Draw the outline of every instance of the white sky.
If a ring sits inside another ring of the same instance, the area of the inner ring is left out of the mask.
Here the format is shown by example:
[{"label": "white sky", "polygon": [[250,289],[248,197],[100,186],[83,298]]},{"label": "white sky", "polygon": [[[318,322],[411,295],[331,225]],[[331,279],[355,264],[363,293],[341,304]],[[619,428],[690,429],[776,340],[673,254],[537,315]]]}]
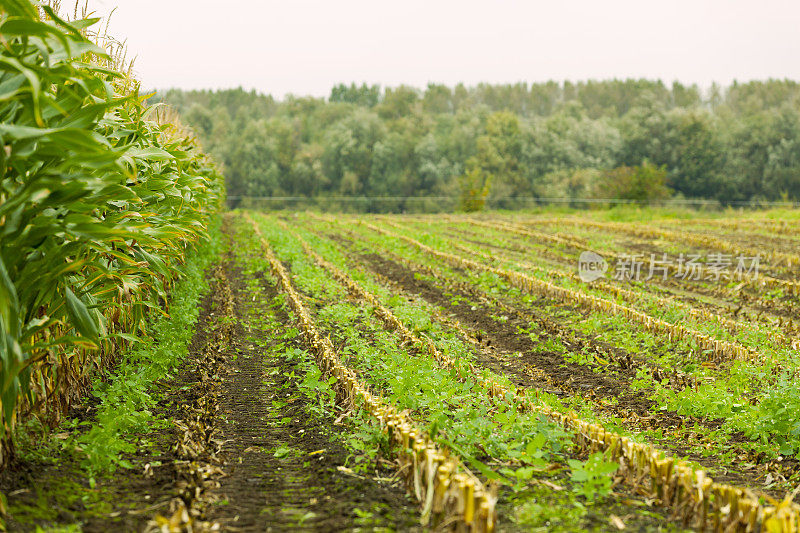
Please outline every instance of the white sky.
[{"label": "white sky", "polygon": [[642,77],[707,85],[773,77],[800,79],[800,3],[796,0],[659,0],[490,0],[409,0],[388,2],[380,0],[88,0],[90,9],[103,16],[116,6],[109,33],[128,42],[129,55],[137,56],[135,69],[146,88],[223,88],[240,86],[281,97],[286,94],[327,96],[335,83],[363,82],[395,86],[403,83],[422,88],[429,82],[473,85],[480,82],[502,83]]}]

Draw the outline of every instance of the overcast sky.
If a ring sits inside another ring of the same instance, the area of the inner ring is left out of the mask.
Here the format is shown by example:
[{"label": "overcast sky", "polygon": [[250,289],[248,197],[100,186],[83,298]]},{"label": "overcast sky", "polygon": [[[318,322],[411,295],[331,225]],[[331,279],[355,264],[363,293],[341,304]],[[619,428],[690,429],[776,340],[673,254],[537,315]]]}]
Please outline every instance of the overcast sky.
[{"label": "overcast sky", "polygon": [[391,86],[402,84],[424,87],[430,82],[473,85],[480,82],[502,83],[643,77],[708,85],[713,81],[726,84],[735,79],[800,78],[800,2],[785,0],[659,0],[558,0],[540,1],[410,0],[389,2],[378,0],[213,0],[89,0],[89,7],[101,16],[116,7],[109,30],[116,37],[127,40],[130,55],[137,56],[135,70],[146,88],[223,88],[240,86],[281,97],[286,94],[328,96],[334,83],[355,81]]}]

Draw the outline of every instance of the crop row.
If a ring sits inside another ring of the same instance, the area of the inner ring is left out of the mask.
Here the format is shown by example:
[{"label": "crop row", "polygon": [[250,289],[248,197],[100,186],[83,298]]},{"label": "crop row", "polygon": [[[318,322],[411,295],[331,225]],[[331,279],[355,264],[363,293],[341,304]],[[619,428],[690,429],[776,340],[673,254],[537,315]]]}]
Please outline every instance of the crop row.
[{"label": "crop row", "polygon": [[[557,221],[543,221],[533,218],[529,219],[525,218],[518,220],[523,226],[537,226],[543,223],[555,223],[559,225],[567,224],[588,229],[614,233],[622,233],[648,240],[665,240],[682,246],[690,245],[707,250],[715,250],[731,254],[746,254],[753,257],[759,257],[761,263],[769,266],[782,267],[790,271],[800,265],[800,256],[793,253],[787,253],[762,247],[756,247],[740,244],[711,235],[684,231],[661,228],[654,225],[622,222],[603,222],[582,218],[567,218]],[[800,295],[800,283],[795,280],[778,279],[760,272],[758,279],[748,280],[758,286],[757,282],[764,286],[771,288],[783,288],[789,295]]]},{"label": "crop row", "polygon": [[[520,408],[542,413],[575,434],[578,445],[595,450],[600,449],[607,450],[623,464],[627,479],[633,483],[645,479],[651,480],[653,489],[665,503],[678,507],[685,513],[696,518],[699,524],[713,524],[717,528],[732,527],[755,528],[759,522],[781,527],[788,531],[798,524],[797,509],[788,503],[764,508],[759,506],[757,497],[749,491],[715,483],[704,474],[679,461],[663,456],[663,452],[608,431],[598,425],[580,420],[574,413],[560,413],[542,404],[534,403],[531,397],[511,386],[493,381],[491,377],[483,378],[477,368],[470,364],[468,368],[480,379],[488,379],[484,386],[500,398],[512,396]],[[348,288],[350,292],[376,308],[376,314],[410,343],[426,345],[426,352],[445,365],[453,359],[443,356],[432,342],[420,339],[373,295],[358,285],[343,271],[323,258],[306,243],[306,252]]]},{"label": "crop row", "polygon": [[[738,245],[712,237],[658,229],[637,224],[610,223],[564,218],[557,221],[541,221],[532,218],[529,223],[539,224],[550,223],[561,225],[567,223],[596,229],[628,232],[638,237],[654,239],[662,238],[681,243],[690,243],[701,247],[720,250],[731,253],[739,253],[743,251]],[[746,286],[758,289],[765,287],[782,289],[787,295],[796,296],[800,295],[800,282],[781,279],[761,273],[756,276],[743,276],[740,282]],[[511,224],[496,222],[487,222],[465,217],[463,221],[469,224],[497,229],[533,238],[541,238],[542,232],[536,232]],[[800,263],[800,257],[774,252],[770,253],[760,249],[754,250],[745,250],[754,257],[759,255],[769,260],[781,261],[789,268]],[[575,239],[554,235],[552,237],[568,242],[575,248],[588,251],[597,251]],[[670,275],[680,274],[681,265],[668,263],[663,266]],[[604,254],[616,260],[624,259],[622,254],[604,250]]]},{"label": "crop row", "polygon": [[[574,331],[545,316],[535,316],[531,315],[521,308],[513,307],[500,298],[490,292],[484,291],[474,285],[457,280],[446,274],[436,266],[419,263],[395,253],[388,249],[382,249],[381,253],[412,270],[431,277],[446,287],[448,291],[463,291],[478,299],[487,301],[493,306],[503,311],[507,315],[512,314],[519,317],[529,324],[537,324],[546,331],[559,337],[569,339],[572,346],[582,346],[586,343],[578,339]],[[608,350],[590,341],[597,353],[602,355],[608,362],[616,362],[622,369],[635,364],[646,371],[653,379],[662,382],[666,380],[675,390],[681,390],[687,387],[696,388],[701,381],[697,377],[675,368],[668,369],[630,353],[626,354],[618,353],[613,350]],[[471,333],[451,322],[443,315],[440,320],[447,321],[450,326],[456,328],[462,336],[474,337]]]},{"label": "crop row", "polygon": [[[715,283],[711,286],[707,283],[715,274],[709,271],[708,276],[700,277],[697,266],[684,266],[683,272],[667,265],[662,268],[675,271],[672,276],[660,271],[662,267],[655,263],[653,274],[645,270],[639,270],[640,274],[634,273],[643,265],[635,266],[630,258],[627,263],[617,263],[618,272],[610,280],[614,285],[628,283],[637,285],[649,293],[659,294],[669,293],[670,297],[687,302],[694,307],[699,300],[712,307],[727,308],[724,302],[729,302],[739,318],[749,314],[748,320],[776,326],[794,338],[794,330],[798,327],[786,316],[794,314],[794,298],[781,297],[786,293],[785,288],[768,289],[760,282],[764,279],[761,271],[758,278],[744,276],[735,284]],[[468,225],[443,227],[441,233],[452,234],[454,229],[458,230],[452,238],[479,241],[490,248],[508,252],[529,254],[533,253],[560,268],[574,269],[574,255],[557,247],[546,247],[534,240],[509,232]],[[750,308],[751,302],[757,302],[759,309],[755,312]],[[631,280],[625,282],[626,268]],[[643,279],[647,282],[631,283],[636,279]],[[690,284],[680,282],[690,279],[695,282]],[[572,266],[563,265],[564,261],[570,261]],[[750,311],[739,313],[743,308]],[[622,281],[616,281],[618,276],[622,277]]]},{"label": "crop row", "polygon": [[404,412],[399,412],[382,398],[372,394],[356,376],[354,372],[341,363],[329,338],[320,333],[281,263],[272,252],[268,242],[263,238],[256,223],[246,215],[261,241],[262,247],[282,290],[287,297],[291,308],[298,318],[301,329],[314,352],[320,370],[335,377],[344,395],[352,402],[364,405],[369,413],[377,418],[400,450],[401,469],[407,477],[418,499],[423,505],[423,522],[432,516],[438,524],[455,518],[471,527],[473,531],[493,531],[495,522],[494,499],[478,479],[453,456],[437,448],[427,435],[419,430]]},{"label": "crop row", "polygon": [[19,417],[31,414],[54,424],[100,368],[105,368],[145,330],[145,319],[180,274],[186,252],[207,234],[223,201],[223,180],[183,127],[165,123],[138,93],[138,83],[129,76],[129,70],[87,37],[94,19],[66,22],[50,6],[27,0],[10,0],[0,12],[0,138],[4,147],[0,154],[0,426],[0,467],[11,453],[10,437]]},{"label": "crop row", "polygon": [[[749,293],[740,292],[741,286],[728,289],[723,285],[705,288],[698,286],[688,289],[674,283],[672,278],[664,278],[656,275],[646,283],[635,284],[640,291],[642,298],[646,296],[659,299],[670,304],[664,309],[678,307],[696,316],[703,326],[714,323],[724,327],[728,331],[735,334],[740,331],[750,336],[754,334],[759,337],[768,332],[769,341],[792,348],[798,344],[797,336],[800,326],[785,314],[794,314],[792,300],[777,299],[762,289]],[[441,237],[446,235],[463,243],[464,238],[484,248],[494,249],[493,255],[499,258],[512,256],[515,263],[538,270],[539,265],[533,265],[519,258],[529,259],[532,253],[543,262],[557,266],[556,272],[564,272],[572,280],[578,279],[574,272],[574,265],[564,265],[565,257],[557,248],[545,248],[529,240],[522,242],[514,239],[514,233],[504,233],[486,228],[481,231],[457,227],[460,231],[454,234],[450,226],[441,227],[433,226]],[[590,286],[605,287],[613,293],[621,282],[596,280]],[[707,312],[705,306],[712,307],[730,312],[735,309],[736,320],[723,316],[717,312]],[[753,309],[748,302],[752,296],[761,301],[759,309]],[[704,303],[698,310],[698,300]],[[703,318],[706,312],[711,316]],[[731,302],[732,307],[723,302]]]},{"label": "crop row", "polygon": [[[572,339],[569,343],[573,352],[567,358],[580,364],[596,365],[599,372],[612,361],[618,362],[620,369],[624,370],[634,364],[646,374],[635,377],[641,387],[641,379],[649,374],[651,384],[659,389],[666,387],[677,391],[688,398],[680,402],[691,402],[691,412],[698,416],[704,416],[699,399],[689,399],[712,387],[715,395],[721,394],[733,404],[743,400],[743,395],[756,405],[760,396],[768,397],[774,393],[782,396],[779,375],[792,374],[791,357],[780,359],[780,372],[771,372],[768,365],[740,362],[736,366],[736,378],[729,381],[727,372],[713,377],[715,365],[680,362],[681,353],[692,354],[696,349],[690,341],[673,342],[674,348],[661,355],[656,355],[656,361],[640,355],[654,353],[653,349],[660,341],[645,334],[641,329],[631,328],[628,324],[607,319],[602,313],[595,313],[586,325],[589,336],[594,339],[599,329],[603,331],[610,327],[614,335],[600,334],[605,337],[610,337],[607,342],[624,347],[610,350],[601,345],[588,346],[568,332],[575,328],[564,328],[561,319],[554,322],[543,317],[529,317],[542,328],[556,334],[557,338]],[[508,308],[504,301],[495,297],[496,289],[490,276],[467,276],[468,268],[462,274],[448,273],[448,283],[454,283],[457,291],[464,290],[475,295],[477,301],[489,299],[496,308]],[[409,268],[432,274],[435,278],[443,279],[436,265],[429,265],[430,253],[425,252],[420,257],[421,262],[410,263]],[[380,246],[382,255],[394,256],[393,250],[399,251],[400,247],[393,238],[389,243],[372,242],[371,247]],[[514,307],[512,314],[523,317],[527,303]],[[556,311],[562,319],[565,312],[571,316],[576,314],[567,307]],[[573,326],[581,323],[586,319],[578,314],[573,319]],[[458,246],[450,241],[443,241],[441,246],[451,249]],[[685,364],[689,373],[678,370],[665,370]],[[508,297],[515,291],[507,292],[504,288],[503,293]],[[454,278],[469,278],[465,283]],[[671,401],[674,406],[678,400],[674,397]],[[733,397],[727,387],[736,392]],[[749,428],[751,434],[757,425]],[[726,400],[719,405],[730,403]],[[713,416],[726,416],[721,413]],[[762,387],[769,383],[768,389]],[[347,229],[352,231],[356,226]],[[780,352],[781,357],[787,354]]]},{"label": "crop row", "polygon": [[410,237],[394,233],[362,220],[363,225],[374,231],[388,235],[394,238],[403,240],[457,267],[479,271],[489,272],[507,280],[514,286],[530,293],[562,301],[577,303],[589,309],[621,316],[630,321],[637,323],[646,330],[667,336],[669,340],[691,338],[703,349],[713,353],[717,361],[736,359],[750,361],[761,359],[763,354],[737,343],[716,339],[711,336],[680,325],[670,323],[637,310],[600,297],[560,286],[522,273],[489,266],[460,256],[432,248]]},{"label": "crop row", "polygon": [[[516,267],[535,272],[563,283],[568,282],[601,291],[635,306],[639,305],[644,301],[663,310],[676,310],[701,324],[716,324],[734,335],[741,333],[766,333],[765,329],[749,322],[735,320],[703,308],[697,308],[673,298],[665,298],[659,295],[626,289],[603,279],[595,280],[588,286],[580,277],[572,271],[557,270],[540,264],[534,264],[520,259],[515,253],[513,258],[506,253],[494,252],[488,255],[482,248],[472,248],[454,239],[447,239],[447,246],[461,251],[472,256],[476,255],[489,262],[504,261],[511,263]],[[772,328],[768,333],[771,343],[794,349],[800,348],[800,339],[786,335]],[[399,229],[406,229],[387,220],[385,222]]]},{"label": "crop row", "polygon": [[[796,230],[798,226],[798,220],[749,219],[741,218],[732,219],[728,218],[719,219],[709,218],[697,218],[695,219],[682,219],[679,221],[681,225],[704,226],[709,226],[734,230],[744,230],[763,229],[773,233],[783,234],[788,230]],[[664,220],[663,223],[670,223],[670,220]]]},{"label": "crop row", "polygon": [[780,251],[744,247],[714,236],[660,228],[653,225],[621,222],[604,222],[583,218],[567,218],[555,220],[541,220],[532,218],[524,219],[526,224],[538,225],[544,223],[562,224],[566,223],[605,231],[620,232],[646,239],[663,239],[678,243],[688,243],[700,248],[714,249],[731,253],[745,252],[754,255],[760,255],[766,259],[789,268],[800,264],[800,257],[794,254],[787,254]]},{"label": "crop row", "polygon": [[[726,365],[693,364],[682,360],[681,351],[694,350],[690,343],[682,342],[668,347],[664,341],[631,328],[626,322],[598,313],[589,318],[567,306],[554,306],[544,298],[535,303],[536,314],[557,315],[557,326],[564,329],[564,322],[592,338],[597,337],[629,353],[645,357],[645,365],[634,355],[635,364],[641,371],[632,376],[629,370],[631,362],[624,354],[619,366],[620,376],[631,384],[618,389],[622,395],[629,391],[653,401],[654,416],[628,420],[624,407],[619,415],[604,402],[600,402],[601,410],[615,417],[624,417],[626,426],[643,428],[652,437],[670,447],[676,439],[692,443],[693,453],[701,457],[724,457],[723,461],[747,461],[777,476],[796,476],[797,464],[792,458],[800,443],[795,435],[797,395],[793,384],[797,375],[797,364],[793,352],[775,352],[779,360],[773,364],[761,364],[739,361]],[[477,289],[471,305],[480,307],[487,305],[486,314],[494,321],[503,322],[501,306],[481,303],[500,297],[513,305],[512,316],[521,316],[519,311],[530,308],[531,298],[492,274],[475,275],[467,269],[447,269],[435,256],[416,247],[356,225],[338,226],[368,242],[362,249],[362,253],[373,253],[389,257],[387,250],[392,249],[414,259],[408,266],[423,275],[429,271],[422,267],[438,266],[447,271],[448,285],[442,289],[444,294],[460,294],[470,283]],[[608,374],[613,384],[617,379],[606,355],[582,344],[569,341],[554,347],[548,342],[540,348],[545,352],[554,348],[564,355],[565,362],[591,366],[596,373]],[[664,383],[657,370],[685,364],[690,380],[674,379],[669,372],[662,373],[670,382]],[[681,416],[677,427],[662,434],[655,423],[663,418],[668,426],[674,426],[676,415]],[[690,378],[697,378],[700,382],[693,385]]]}]

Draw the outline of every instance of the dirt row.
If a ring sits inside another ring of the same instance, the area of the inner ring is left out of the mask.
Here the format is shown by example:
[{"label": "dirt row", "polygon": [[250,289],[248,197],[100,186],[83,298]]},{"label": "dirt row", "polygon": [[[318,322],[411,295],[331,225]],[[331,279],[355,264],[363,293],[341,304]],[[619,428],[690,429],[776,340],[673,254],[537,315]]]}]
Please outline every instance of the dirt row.
[{"label": "dirt row", "polygon": [[[257,273],[264,295],[253,300],[253,293],[247,289],[242,269],[228,262],[227,269],[234,290],[237,321],[233,351],[228,359],[232,361],[223,380],[226,392],[222,398],[222,426],[226,444],[223,450],[230,461],[220,488],[228,505],[218,507],[214,516],[226,530],[258,531],[308,529],[323,531],[351,530],[360,526],[414,529],[416,522],[416,505],[406,496],[404,488],[395,480],[391,483],[375,481],[375,477],[390,479],[389,469],[377,465],[373,477],[351,475],[344,466],[350,452],[342,446],[341,434],[348,427],[331,416],[312,415],[308,408],[309,401],[296,386],[304,377],[304,371],[291,361],[278,357],[264,357],[264,349],[286,342],[278,332],[267,329],[248,318],[263,312],[278,293],[262,273]],[[293,323],[282,309],[274,309],[275,319],[271,326],[286,327]],[[298,339],[290,339],[287,347],[304,348]]]},{"label": "dirt row", "polygon": [[[355,452],[345,447],[343,437],[356,430],[341,420],[342,412],[321,412],[316,401],[299,388],[306,368],[297,357],[286,357],[305,348],[293,327],[293,320],[275,302],[276,291],[265,272],[245,272],[239,256],[230,251],[210,274],[211,291],[199,302],[200,313],[187,357],[176,376],[159,383],[154,414],[168,424],[131,438],[137,450],[122,456],[131,466],[96,478],[96,487],[91,487],[79,455],[56,445],[97,422],[97,400],[90,396],[70,413],[70,418],[87,424],[59,433],[52,448],[39,455],[21,450],[17,462],[0,474],[0,491],[7,495],[11,515],[6,522],[9,531],[30,531],[70,526],[87,532],[126,531],[187,530],[256,531],[350,531],[362,529],[418,530],[417,507],[386,463],[377,460],[368,473],[355,474],[345,466]],[[258,277],[259,291],[247,282],[252,276]],[[236,247],[236,254],[251,253]],[[228,226],[229,239],[237,239]]]},{"label": "dirt row", "polygon": [[[561,354],[539,349],[527,335],[520,333],[520,329],[530,327],[524,315],[539,312],[534,308],[526,309],[517,314],[513,313],[513,304],[506,308],[507,320],[497,321],[490,317],[497,309],[479,301],[472,293],[451,285],[444,288],[425,281],[404,265],[375,254],[359,255],[352,249],[347,249],[351,259],[383,278],[397,290],[421,297],[429,303],[446,309],[461,329],[471,332],[480,344],[475,351],[476,363],[508,377],[516,385],[544,391],[563,397],[579,396],[590,400],[603,412],[634,422],[641,429],[663,429],[666,435],[689,431],[696,423],[712,429],[719,427],[722,421],[701,419],[663,411],[654,414],[652,407],[656,404],[647,398],[646,391],[632,392],[628,385],[636,372],[635,367],[616,368],[614,372],[595,372],[587,366],[566,362]],[[764,463],[750,471],[737,471],[713,458],[702,457],[672,440],[664,440],[662,444],[674,455],[687,457],[715,472],[715,479],[734,484],[758,487],[757,479],[763,477],[767,471],[774,471],[774,475],[789,475],[797,468],[792,460]],[[768,490],[768,494],[782,497],[784,492]],[[348,241],[336,234],[339,243],[347,246]],[[750,461],[759,462],[760,457],[748,457]]]},{"label": "dirt row", "polygon": [[[788,297],[778,301],[766,301],[754,294],[744,291],[731,292],[730,290],[716,289],[700,283],[668,277],[665,281],[655,276],[651,281],[653,285],[671,297],[697,308],[702,308],[740,320],[759,321],[781,328],[788,334],[794,334],[800,327],[800,307],[796,301]],[[575,268],[574,264],[564,264],[565,256],[555,251],[530,248],[515,241],[500,241],[488,242],[479,235],[462,229],[452,228],[443,231],[447,235],[496,252],[501,255],[525,253],[545,257],[562,267]],[[628,242],[625,248],[643,253],[647,257],[651,252],[660,255],[662,251],[640,243]],[[653,292],[650,287],[644,286],[645,291]],[[580,251],[575,250],[575,261]]]}]

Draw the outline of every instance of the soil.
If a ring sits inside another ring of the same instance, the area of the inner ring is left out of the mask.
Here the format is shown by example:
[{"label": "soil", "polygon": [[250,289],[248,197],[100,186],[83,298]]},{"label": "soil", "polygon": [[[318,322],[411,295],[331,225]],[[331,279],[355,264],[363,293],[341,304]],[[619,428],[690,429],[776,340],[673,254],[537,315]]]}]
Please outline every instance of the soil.
[{"label": "soil", "polygon": [[[599,374],[584,365],[568,363],[561,354],[555,352],[534,350],[535,345],[529,337],[519,334],[519,328],[526,328],[530,325],[518,315],[512,315],[504,322],[495,321],[484,307],[473,305],[473,295],[448,286],[452,294],[469,300],[455,300],[439,288],[415,276],[413,272],[404,266],[374,254],[359,257],[371,268],[407,291],[420,296],[431,303],[449,310],[467,330],[472,331],[480,342],[509,354],[521,354],[519,362],[529,364],[543,371],[551,381],[560,385],[553,393],[564,396],[570,388],[584,389],[589,396],[608,397],[615,396],[631,411],[640,416],[648,416],[653,402],[627,392],[627,382],[607,373]],[[540,385],[522,370],[521,365],[507,362],[501,366],[496,359],[481,355],[480,364],[510,376],[519,384],[530,387]],[[629,378],[635,376],[635,369],[627,372]]]},{"label": "soil", "polygon": [[[351,530],[360,526],[385,527],[401,530],[415,529],[416,505],[407,497],[402,486],[377,481],[372,477],[349,475],[338,469],[346,463],[349,453],[340,443],[341,433],[348,428],[333,418],[309,414],[307,401],[296,385],[303,377],[302,370],[289,360],[263,358],[264,347],[283,341],[274,339],[274,332],[265,331],[246,320],[253,307],[264,306],[264,301],[251,301],[242,281],[242,271],[229,261],[226,270],[232,285],[237,318],[234,339],[228,354],[221,398],[221,429],[226,443],[222,451],[227,463],[219,492],[225,505],[217,505],[209,516],[227,531],[271,531],[294,530],[336,531]],[[262,279],[267,302],[275,293],[275,288]],[[277,315],[281,323],[290,325],[292,321],[280,310]],[[376,473],[376,477],[391,478],[391,472],[385,469]],[[291,449],[284,457],[277,449]],[[293,340],[290,345],[300,348],[299,342]]]},{"label": "soil", "polygon": [[[465,330],[471,331],[485,347],[475,352],[477,364],[506,376],[517,385],[546,391],[564,397],[579,395],[594,402],[598,407],[614,415],[632,419],[643,429],[663,429],[665,434],[699,424],[713,429],[720,426],[722,420],[709,420],[679,415],[673,412],[660,410],[656,416],[651,409],[655,404],[642,391],[634,392],[628,388],[628,382],[635,373],[635,368],[619,369],[619,374],[595,373],[587,366],[566,362],[560,354],[539,350],[526,335],[519,335],[517,327],[527,327],[527,322],[512,315],[503,323],[490,318],[491,310],[476,304],[471,295],[448,286],[447,292],[415,276],[413,271],[380,255],[359,255],[360,260],[375,273],[381,275],[406,292],[418,295],[430,303],[448,309]],[[741,485],[752,485],[758,474],[753,472],[738,472],[712,458],[701,457],[672,442],[662,442],[663,446],[676,456],[687,457],[713,472],[715,480]],[[775,497],[783,497],[783,491],[763,491]],[[455,294],[471,301],[453,300]],[[734,436],[733,441],[744,440],[743,436]]]},{"label": "soil", "polygon": [[[186,361],[175,378],[159,384],[156,418],[169,419],[168,427],[139,436],[139,449],[122,457],[133,466],[98,478],[96,489],[89,486],[87,474],[74,454],[55,448],[33,454],[37,441],[24,445],[14,464],[0,473],[0,492],[6,494],[13,514],[6,522],[9,531],[30,531],[77,524],[84,532],[146,531],[155,527],[155,515],[188,526],[180,511],[186,509],[196,532],[216,528],[222,531],[350,531],[362,529],[418,530],[418,510],[386,460],[378,460],[369,474],[358,475],[343,467],[353,453],[342,445],[342,435],[354,429],[334,416],[311,409],[310,400],[296,387],[304,374],[298,362],[281,357],[265,357],[267,347],[286,342],[287,349],[302,348],[299,338],[278,338],[276,331],[261,328],[250,312],[266,309],[276,290],[262,278],[263,298],[246,289],[243,272],[231,254],[222,263],[223,281],[212,283],[212,291],[199,302],[200,311]],[[90,396],[70,413],[73,419],[94,423],[96,399]],[[278,310],[279,333],[292,329],[292,321],[284,312]],[[222,301],[227,289],[232,297],[233,316],[224,316]],[[229,324],[226,335],[219,335],[220,324]],[[55,440],[67,438],[68,431]]]}]

